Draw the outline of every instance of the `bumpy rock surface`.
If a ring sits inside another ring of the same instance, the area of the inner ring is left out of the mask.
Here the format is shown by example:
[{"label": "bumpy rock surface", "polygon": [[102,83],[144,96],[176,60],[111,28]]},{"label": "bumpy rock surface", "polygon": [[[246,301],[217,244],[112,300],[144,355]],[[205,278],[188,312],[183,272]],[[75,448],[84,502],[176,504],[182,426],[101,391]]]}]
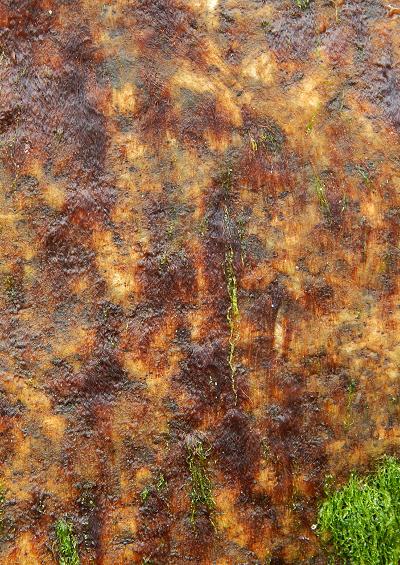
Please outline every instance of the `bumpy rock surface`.
[{"label": "bumpy rock surface", "polygon": [[[1,564],[47,565],[58,561],[53,524],[63,516],[74,526],[82,564],[325,564],[326,558],[312,527],[327,474],[343,480],[353,468],[364,469],[383,453],[397,453],[400,435],[399,340],[400,130],[400,3],[381,0],[312,0],[301,8],[295,0],[4,0],[0,1],[0,250],[0,358]],[[212,492],[193,509],[191,455],[197,445],[204,446],[203,479]]]}]

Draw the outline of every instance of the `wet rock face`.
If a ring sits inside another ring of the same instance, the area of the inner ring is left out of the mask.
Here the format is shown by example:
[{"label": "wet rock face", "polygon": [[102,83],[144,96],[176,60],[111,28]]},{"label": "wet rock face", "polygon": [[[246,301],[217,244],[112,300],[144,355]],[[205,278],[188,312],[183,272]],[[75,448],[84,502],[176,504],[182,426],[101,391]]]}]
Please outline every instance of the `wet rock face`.
[{"label": "wet rock face", "polygon": [[66,518],[66,531],[74,534],[82,563],[221,563],[325,563],[325,556],[311,527],[327,474],[344,479],[352,468],[367,468],[380,454],[395,452],[399,430],[398,344],[399,134],[399,10],[378,0],[335,1],[145,0],[4,0],[0,5],[0,334],[0,453],[0,563],[50,563],[58,559],[55,523]]}]

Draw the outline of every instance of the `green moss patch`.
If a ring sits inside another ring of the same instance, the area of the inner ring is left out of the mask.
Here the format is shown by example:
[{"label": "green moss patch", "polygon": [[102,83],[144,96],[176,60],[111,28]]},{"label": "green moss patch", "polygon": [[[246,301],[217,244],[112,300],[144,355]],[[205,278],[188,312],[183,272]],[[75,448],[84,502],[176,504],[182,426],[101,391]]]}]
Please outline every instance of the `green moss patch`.
[{"label": "green moss patch", "polygon": [[151,492],[149,487],[147,486],[146,485],[140,493],[140,497],[142,502],[145,503],[149,497]]},{"label": "green moss patch", "polygon": [[393,457],[386,457],[381,462],[374,473],[363,477],[353,474],[342,488],[330,494],[321,506],[319,512],[317,530],[322,541],[330,547],[341,562],[356,565],[395,565],[399,563],[400,557],[400,462]]},{"label": "green moss patch", "polygon": [[187,458],[191,481],[191,489],[190,493],[191,505],[191,521],[194,525],[198,510],[202,507],[206,509],[210,514],[215,508],[215,503],[212,492],[212,484],[207,472],[209,451],[205,449],[201,442],[197,442],[194,446],[189,449],[189,454]]},{"label": "green moss patch", "polygon": [[78,546],[76,538],[73,532],[72,524],[63,519],[56,521],[55,530],[56,535],[59,560],[59,565],[80,565],[80,561],[78,553]]},{"label": "green moss patch", "polygon": [[295,0],[296,4],[299,8],[304,9],[308,8],[309,5],[311,0]]}]

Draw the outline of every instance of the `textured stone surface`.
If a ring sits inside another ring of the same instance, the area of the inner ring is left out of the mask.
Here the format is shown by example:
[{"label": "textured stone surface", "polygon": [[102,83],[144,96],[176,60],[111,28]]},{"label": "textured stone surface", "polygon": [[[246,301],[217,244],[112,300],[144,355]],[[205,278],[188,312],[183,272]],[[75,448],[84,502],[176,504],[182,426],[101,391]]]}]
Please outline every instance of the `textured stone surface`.
[{"label": "textured stone surface", "polygon": [[[344,480],[352,468],[366,469],[383,453],[398,453],[400,432],[399,344],[400,126],[400,20],[397,0],[315,0],[303,11],[290,0],[0,0],[0,248],[0,375],[0,480],[5,490],[0,549],[0,563],[47,565],[55,562],[54,523],[62,515],[73,523],[83,564],[316,564],[327,562],[311,527],[327,474]],[[188,450],[199,439],[209,449],[208,472],[217,506],[212,516],[200,508],[194,526],[190,521]],[[230,334],[226,260],[232,251],[239,312],[235,327],[234,372],[229,365]],[[161,474],[168,484],[160,490],[155,486]]]}]

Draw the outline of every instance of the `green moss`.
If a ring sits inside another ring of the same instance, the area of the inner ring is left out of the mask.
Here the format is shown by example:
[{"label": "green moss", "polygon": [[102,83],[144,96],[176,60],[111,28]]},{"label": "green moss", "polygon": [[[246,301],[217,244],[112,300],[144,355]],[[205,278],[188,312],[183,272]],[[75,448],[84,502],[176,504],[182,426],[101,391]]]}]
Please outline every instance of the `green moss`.
[{"label": "green moss", "polygon": [[155,494],[157,492],[161,497],[161,493],[167,488],[168,484],[166,478],[161,472],[157,477],[154,477],[154,480],[143,488],[139,495],[141,500],[143,504],[146,503],[150,496]]},{"label": "green moss", "polygon": [[161,472],[157,479],[156,486],[157,493],[158,492],[160,492],[164,490],[168,485],[167,481],[162,473]]},{"label": "green moss", "polygon": [[357,389],[357,382],[353,379],[351,379],[347,388],[347,391],[351,401]]},{"label": "green moss", "polygon": [[235,352],[237,342],[239,338],[238,326],[240,315],[238,304],[237,279],[236,278],[234,266],[234,253],[231,247],[226,254],[225,259],[225,273],[227,285],[227,289],[229,298],[229,305],[227,311],[227,319],[229,331],[229,340],[228,363],[230,368],[232,389],[237,399],[236,375]]},{"label": "green moss", "polygon": [[237,223],[237,229],[240,242],[240,250],[241,262],[244,267],[244,261],[246,257],[247,253],[246,248],[246,222],[245,218],[241,217],[240,216],[237,220],[236,225]]},{"label": "green moss", "polygon": [[78,546],[76,538],[73,532],[72,524],[63,519],[59,519],[55,526],[55,530],[58,548],[59,561],[59,565],[79,565],[80,561],[78,553]]},{"label": "green moss", "polygon": [[315,177],[313,183],[314,190],[316,194],[319,204],[322,210],[325,215],[330,216],[331,212],[330,205],[326,195],[326,191],[324,182],[322,181],[320,177]]},{"label": "green moss", "polygon": [[297,6],[302,9],[305,9],[309,7],[311,0],[295,0]]},{"label": "green moss", "polygon": [[[334,5],[335,11],[335,18],[336,22],[339,22],[339,1],[337,0],[332,0],[332,4]],[[357,49],[359,49],[359,46],[357,46]],[[360,48],[363,50],[363,47]]]},{"label": "green moss", "polygon": [[146,502],[150,494],[150,489],[147,485],[146,487],[144,487],[140,494],[140,497],[143,503]]},{"label": "green moss", "polygon": [[354,565],[396,565],[400,559],[400,462],[393,457],[385,457],[380,463],[375,473],[362,477],[352,473],[347,483],[340,489],[328,495],[319,510],[317,530],[323,542],[333,549],[337,558],[342,562]]},{"label": "green moss", "polygon": [[207,472],[209,451],[205,449],[201,442],[197,442],[194,446],[189,449],[189,454],[187,460],[190,474],[191,484],[190,498],[191,500],[191,523],[195,524],[196,515],[199,508],[204,507],[210,514],[215,508],[215,503],[212,492],[212,484]]},{"label": "green moss", "polygon": [[327,474],[325,477],[324,483],[323,487],[325,496],[329,496],[333,494],[334,486],[334,478],[332,474]]}]

